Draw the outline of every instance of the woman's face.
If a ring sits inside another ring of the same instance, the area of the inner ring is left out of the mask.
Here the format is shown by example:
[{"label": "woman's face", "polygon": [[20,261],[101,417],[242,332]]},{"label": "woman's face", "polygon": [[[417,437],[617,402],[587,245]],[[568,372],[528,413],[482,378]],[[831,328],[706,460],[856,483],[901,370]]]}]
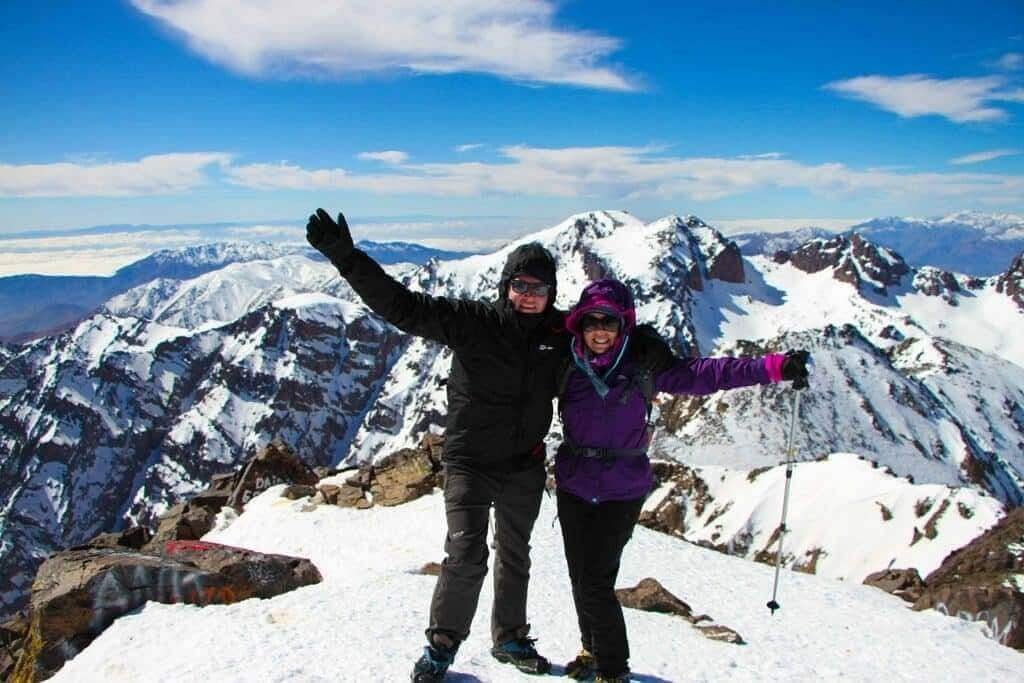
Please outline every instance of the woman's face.
[{"label": "woman's face", "polygon": [[598,355],[611,349],[617,339],[621,326],[621,320],[617,317],[594,311],[583,316],[580,323],[584,343],[592,354]]}]

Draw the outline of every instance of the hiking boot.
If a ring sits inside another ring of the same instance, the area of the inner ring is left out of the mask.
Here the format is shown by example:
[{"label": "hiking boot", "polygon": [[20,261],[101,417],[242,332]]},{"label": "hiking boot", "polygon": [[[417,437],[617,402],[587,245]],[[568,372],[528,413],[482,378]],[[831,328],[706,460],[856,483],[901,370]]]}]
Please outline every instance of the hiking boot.
[{"label": "hiking boot", "polygon": [[627,670],[617,675],[612,676],[599,673],[597,673],[594,679],[594,683],[627,683],[632,680],[630,677],[630,673],[628,669]]},{"label": "hiking boot", "polygon": [[551,669],[550,661],[538,654],[533,644],[537,639],[522,637],[494,646],[491,651],[492,656],[500,662],[513,664],[516,668],[525,673],[532,674],[548,674]]},{"label": "hiking boot", "polygon": [[453,661],[455,652],[453,649],[435,645],[424,647],[424,652],[420,659],[416,662],[410,680],[414,683],[439,683],[443,680],[448,669]]},{"label": "hiking boot", "polygon": [[591,677],[595,671],[595,660],[592,654],[585,649],[581,649],[576,658],[566,665],[564,675],[567,677],[578,680],[585,680]]}]

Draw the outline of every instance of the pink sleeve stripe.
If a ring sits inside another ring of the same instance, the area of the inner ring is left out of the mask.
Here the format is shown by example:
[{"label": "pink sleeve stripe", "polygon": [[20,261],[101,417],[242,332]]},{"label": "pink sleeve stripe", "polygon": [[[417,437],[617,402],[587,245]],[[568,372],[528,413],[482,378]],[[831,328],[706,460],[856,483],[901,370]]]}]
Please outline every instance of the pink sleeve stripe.
[{"label": "pink sleeve stripe", "polygon": [[783,354],[769,354],[764,357],[764,363],[770,382],[777,383],[782,381],[782,367],[785,357]]}]

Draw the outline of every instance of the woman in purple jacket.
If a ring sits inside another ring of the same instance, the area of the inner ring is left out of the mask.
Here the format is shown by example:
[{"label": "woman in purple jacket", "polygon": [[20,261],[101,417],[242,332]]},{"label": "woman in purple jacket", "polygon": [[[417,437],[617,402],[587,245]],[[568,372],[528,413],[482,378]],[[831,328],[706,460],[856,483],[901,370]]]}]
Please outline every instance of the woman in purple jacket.
[{"label": "woman in purple jacket", "polygon": [[654,391],[676,394],[708,394],[725,389],[790,380],[806,387],[808,353],[769,354],[761,358],[676,358],[647,380],[635,373],[628,342],[636,327],[633,298],[628,288],[617,280],[605,279],[588,284],[565,324],[573,336],[571,355],[573,369],[567,377],[559,400],[565,438],[555,458],[558,510],[575,605],[581,631],[582,651],[566,668],[567,677],[582,679],[596,673],[595,681],[627,681],[629,651],[622,611],[614,592],[622,552],[632,533],[644,500],[654,486],[651,465],[646,453],[649,443],[648,396]]}]

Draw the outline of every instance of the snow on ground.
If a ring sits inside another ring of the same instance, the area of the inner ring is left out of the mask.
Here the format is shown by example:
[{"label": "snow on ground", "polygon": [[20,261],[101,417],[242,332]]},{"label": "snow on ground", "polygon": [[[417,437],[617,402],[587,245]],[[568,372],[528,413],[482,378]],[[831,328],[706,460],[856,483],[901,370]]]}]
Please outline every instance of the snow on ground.
[{"label": "snow on ground", "polygon": [[[53,681],[271,682],[403,681],[420,651],[434,577],[412,573],[427,561],[440,561],[444,533],[442,496],[434,494],[400,507],[359,511],[279,498],[280,486],[257,497],[231,526],[206,535],[207,540],[312,558],[325,581],[269,600],[249,600],[225,606],[150,605],[119,620],[57,674]],[[770,567],[706,550],[640,527],[625,552],[619,586],[629,586],[652,575],[696,610],[739,632],[748,644],[734,645],[708,640],[677,617],[626,610],[635,680],[648,683],[679,681],[852,680],[1007,681],[1023,679],[1024,655],[985,638],[982,626],[929,612],[912,612],[903,601],[872,588],[789,572],[783,573],[778,599],[782,608],[772,616],[765,605],[773,586]],[[572,658],[579,646],[553,500],[546,497],[533,537],[534,569],[529,613],[540,650],[560,666]],[[538,680],[491,659],[488,623],[492,589],[487,581],[471,636],[464,644],[447,679],[454,682]]]}]

